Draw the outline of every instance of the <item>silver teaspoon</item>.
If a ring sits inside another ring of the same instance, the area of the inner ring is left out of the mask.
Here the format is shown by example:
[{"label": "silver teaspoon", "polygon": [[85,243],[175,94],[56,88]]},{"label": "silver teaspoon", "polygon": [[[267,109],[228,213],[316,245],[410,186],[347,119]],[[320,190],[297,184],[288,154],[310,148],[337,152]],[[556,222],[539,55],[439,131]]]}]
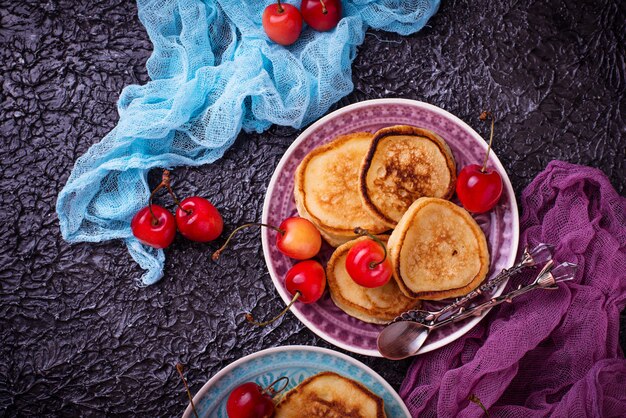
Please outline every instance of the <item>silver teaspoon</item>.
[{"label": "silver teaspoon", "polygon": [[557,283],[573,279],[576,271],[576,265],[571,263],[563,263],[553,268],[554,263],[551,259],[541,271],[533,283],[524,287],[520,287],[504,295],[500,296],[466,310],[462,308],[455,314],[437,323],[430,324],[409,320],[394,322],[387,326],[378,336],[377,343],[379,352],[386,358],[393,360],[400,360],[411,356],[417,353],[433,330],[454,322],[460,321],[469,317],[481,315],[484,311],[504,302],[512,302],[513,298],[538,288],[547,289],[558,289]]}]

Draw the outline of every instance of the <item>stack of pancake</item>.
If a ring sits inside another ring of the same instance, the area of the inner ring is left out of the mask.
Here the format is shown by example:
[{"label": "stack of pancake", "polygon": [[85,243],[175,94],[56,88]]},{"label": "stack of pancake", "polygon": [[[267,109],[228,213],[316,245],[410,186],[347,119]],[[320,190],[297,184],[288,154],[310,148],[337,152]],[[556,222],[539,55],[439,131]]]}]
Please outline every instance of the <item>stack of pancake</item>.
[{"label": "stack of pancake", "polygon": [[[313,223],[330,245],[337,247],[327,266],[328,284],[334,303],[347,313],[366,322],[385,323],[407,310],[417,308],[422,300],[437,300],[464,295],[479,285],[488,273],[489,257],[485,235],[469,213],[449,200],[455,191],[456,165],[451,151],[443,138],[428,130],[411,126],[401,125],[381,129],[374,133],[360,132],[344,135],[311,151],[303,160],[296,171],[294,194],[299,214]],[[356,241],[354,227],[360,227],[388,241],[388,251],[393,267],[393,280],[380,288],[365,288],[354,283],[345,270],[346,254]]]}]

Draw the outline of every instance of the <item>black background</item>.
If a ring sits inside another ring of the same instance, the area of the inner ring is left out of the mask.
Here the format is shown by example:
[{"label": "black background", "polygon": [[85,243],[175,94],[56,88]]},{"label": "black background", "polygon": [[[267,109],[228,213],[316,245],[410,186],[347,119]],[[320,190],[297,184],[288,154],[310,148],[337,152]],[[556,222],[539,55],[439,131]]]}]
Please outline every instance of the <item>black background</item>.
[{"label": "black background", "polygon": [[[116,100],[124,85],[148,82],[144,64],[152,49],[133,2],[119,0],[0,2],[1,125],[0,227],[0,416],[99,416],[103,415],[180,416],[186,406],[185,392],[173,365],[179,361],[187,365],[191,389],[195,392],[220,369],[240,357],[271,346],[301,344],[329,347],[290,315],[273,326],[258,330],[245,324],[243,311],[269,315],[283,305],[272,285],[264,263],[258,233],[246,234],[235,247],[237,256],[223,257],[218,266],[207,259],[215,245],[196,245],[178,238],[168,251],[165,277],[156,285],[139,289],[134,283],[141,273],[121,242],[69,245],[61,239],[54,205],[76,159],[117,124]],[[626,15],[623,2],[569,1],[472,1],[444,1],[438,13],[421,32],[407,37],[369,31],[353,66],[354,92],[331,109],[374,97],[401,97],[421,100],[443,107],[486,135],[476,116],[485,107],[497,112],[495,151],[506,168],[518,196],[526,185],[554,158],[601,168],[623,196],[625,181],[624,101],[625,87],[624,40]],[[274,167],[300,131],[274,126],[261,135],[241,134],[234,146],[216,164],[192,169],[176,169],[173,177],[180,196],[199,194],[209,197],[223,214],[228,232],[241,222],[260,218],[263,198]],[[397,389],[410,363],[354,356],[377,370]],[[620,342],[626,347],[623,315]],[[152,173],[151,180],[156,184],[159,173]]]}]

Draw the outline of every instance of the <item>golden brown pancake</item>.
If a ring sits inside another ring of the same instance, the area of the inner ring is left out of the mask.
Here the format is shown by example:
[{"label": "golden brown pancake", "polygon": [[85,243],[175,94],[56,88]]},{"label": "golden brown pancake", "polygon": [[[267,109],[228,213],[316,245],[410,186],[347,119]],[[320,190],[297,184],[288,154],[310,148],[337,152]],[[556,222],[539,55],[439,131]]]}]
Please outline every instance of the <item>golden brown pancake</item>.
[{"label": "golden brown pancake", "polygon": [[372,217],[363,206],[358,189],[358,173],[363,159],[369,148],[372,134],[365,132],[358,132],[340,136],[329,143],[316,148],[309,153],[298,166],[295,176],[294,196],[299,215],[311,221],[320,231],[322,235],[331,245],[336,247],[355,237],[354,228],[359,227],[366,229],[372,233],[378,234],[388,229],[384,224]]},{"label": "golden brown pancake", "polygon": [[[364,287],[354,282],[346,270],[345,264],[348,252],[356,243],[371,238],[361,237],[355,240],[347,242],[336,249],[332,255],[327,265],[327,281],[332,299],[337,306],[349,315],[369,323],[386,324],[404,312],[419,307],[420,303],[418,299],[406,297],[401,291],[393,278],[385,285],[375,288]],[[381,237],[385,243],[388,237]]]},{"label": "golden brown pancake", "polygon": [[381,129],[375,133],[369,150],[362,164],[359,175],[359,191],[364,205],[371,214],[390,228],[394,228],[409,206],[420,197],[435,197],[447,199],[453,195],[456,178],[456,166],[451,150],[442,138],[430,130],[404,125],[399,125]]},{"label": "golden brown pancake", "polygon": [[373,393],[363,385],[353,380],[332,372],[322,372],[306,379],[293,389],[286,393],[276,407],[274,418],[314,418],[318,417],[331,418],[386,418],[383,399]]},{"label": "golden brown pancake", "polygon": [[420,198],[409,207],[388,240],[388,251],[393,265],[394,277],[402,292],[409,297],[431,300],[437,300],[464,295],[478,286],[484,279],[489,269],[489,254],[486,239],[480,227],[466,210],[449,201],[435,198]]}]

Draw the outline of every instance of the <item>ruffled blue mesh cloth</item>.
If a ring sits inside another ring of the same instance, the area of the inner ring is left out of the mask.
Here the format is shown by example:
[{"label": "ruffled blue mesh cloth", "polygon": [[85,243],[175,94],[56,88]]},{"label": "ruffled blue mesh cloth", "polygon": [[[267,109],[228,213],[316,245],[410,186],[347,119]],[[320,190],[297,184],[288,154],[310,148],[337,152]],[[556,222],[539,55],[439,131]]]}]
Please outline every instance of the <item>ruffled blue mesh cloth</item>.
[{"label": "ruffled blue mesh cloth", "polygon": [[119,124],[99,143],[91,147],[77,162],[57,202],[57,210],[63,237],[70,242],[87,241],[93,242],[119,238],[125,241],[132,256],[146,272],[141,279],[142,284],[151,284],[162,278],[165,253],[142,245],[131,235],[130,222],[134,214],[148,202],[147,172],[154,167],[172,168],[181,165],[194,166],[212,162],[221,157],[241,130],[261,132],[273,123],[300,128],[322,116],[332,104],[352,91],[351,63],[368,27],[396,32],[405,35],[420,30],[439,7],[439,0],[343,0],[343,18],[333,31],[319,33],[305,26],[299,40],[293,46],[283,47],[268,40],[261,25],[262,11],[272,1],[198,0],[138,0],[139,16],[154,45],[154,51],[146,64],[151,82],[143,86],[131,85],[124,89],[118,102]]}]

